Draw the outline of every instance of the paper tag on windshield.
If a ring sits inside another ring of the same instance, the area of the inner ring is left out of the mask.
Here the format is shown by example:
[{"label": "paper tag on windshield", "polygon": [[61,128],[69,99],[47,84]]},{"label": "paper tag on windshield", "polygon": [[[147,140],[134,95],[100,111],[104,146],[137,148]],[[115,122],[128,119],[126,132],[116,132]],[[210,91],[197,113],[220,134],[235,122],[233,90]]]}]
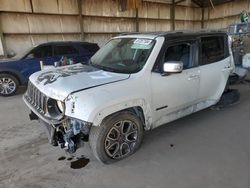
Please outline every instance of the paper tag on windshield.
[{"label": "paper tag on windshield", "polygon": [[147,39],[136,39],[134,42],[134,44],[147,45],[149,45],[152,41],[153,40]]},{"label": "paper tag on windshield", "polygon": [[133,49],[150,49],[152,45],[152,40],[148,39],[136,39],[131,47]]}]

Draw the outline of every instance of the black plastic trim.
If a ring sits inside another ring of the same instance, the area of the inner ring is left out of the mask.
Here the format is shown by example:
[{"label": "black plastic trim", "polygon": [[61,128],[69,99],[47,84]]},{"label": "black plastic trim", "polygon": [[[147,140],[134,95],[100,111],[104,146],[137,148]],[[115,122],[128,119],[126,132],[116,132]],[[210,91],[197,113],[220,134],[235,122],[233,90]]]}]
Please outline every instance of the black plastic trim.
[{"label": "black plastic trim", "polygon": [[156,111],[158,111],[164,109],[168,107],[168,105],[164,106],[163,106],[156,109]]}]

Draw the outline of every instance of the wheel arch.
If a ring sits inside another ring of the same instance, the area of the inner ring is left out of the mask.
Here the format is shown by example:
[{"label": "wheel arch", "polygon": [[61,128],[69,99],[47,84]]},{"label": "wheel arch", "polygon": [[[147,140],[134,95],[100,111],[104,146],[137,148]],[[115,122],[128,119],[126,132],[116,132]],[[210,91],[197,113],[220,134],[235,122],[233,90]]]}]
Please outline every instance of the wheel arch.
[{"label": "wheel arch", "polygon": [[130,112],[139,117],[139,118],[145,127],[145,116],[143,110],[141,106],[133,106],[135,107],[131,107],[123,109],[108,115],[109,116],[104,117],[102,121],[102,122],[106,120],[105,119],[109,118],[110,116],[114,116],[113,115],[118,113],[127,111]]},{"label": "wheel arch", "polygon": [[[151,122],[150,111],[147,104],[146,104],[144,100],[138,100],[135,102],[134,100],[132,103],[136,104],[134,105],[129,105],[129,103],[124,103],[126,104],[121,105],[121,104],[106,108],[103,110],[99,111],[94,117],[93,122],[93,126],[100,126],[103,121],[107,118],[117,113],[124,111],[129,111],[139,117],[139,118],[143,124],[144,129],[146,130],[150,129]],[[105,109],[107,109],[109,110],[105,110]],[[130,103],[131,104],[131,101]]]},{"label": "wheel arch", "polygon": [[18,81],[18,82],[21,86],[22,82],[21,79],[18,75],[18,74],[15,73],[10,71],[0,71],[0,75],[3,74],[8,74],[15,77]]}]

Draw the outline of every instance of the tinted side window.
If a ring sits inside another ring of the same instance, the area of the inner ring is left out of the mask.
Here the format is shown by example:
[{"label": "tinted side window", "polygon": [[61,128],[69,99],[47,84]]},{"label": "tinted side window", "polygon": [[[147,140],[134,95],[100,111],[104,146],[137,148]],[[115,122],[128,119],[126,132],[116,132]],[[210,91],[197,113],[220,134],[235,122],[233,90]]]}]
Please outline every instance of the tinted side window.
[{"label": "tinted side window", "polygon": [[181,44],[168,47],[168,48],[165,53],[164,62],[175,61],[181,61],[183,64],[183,68],[186,69],[192,67],[192,63],[190,59],[191,57],[191,45],[187,43],[183,43],[185,44]]},{"label": "tinted side window", "polygon": [[153,71],[156,72],[162,72],[162,68],[164,63],[172,61],[181,61],[183,64],[183,69],[186,69],[191,68],[194,66],[195,66],[193,55],[194,51],[194,43],[192,42],[183,42],[185,43],[174,44],[176,45],[171,45],[167,47],[162,55],[163,55],[158,62],[154,65]]},{"label": "tinted side window", "polygon": [[59,46],[55,46],[55,55],[63,55],[74,54],[78,54],[78,52],[73,46],[67,45],[61,45]]},{"label": "tinted side window", "polygon": [[94,53],[98,51],[99,50],[99,46],[96,44],[82,44],[81,47],[87,50],[91,53]]},{"label": "tinted side window", "polygon": [[225,58],[225,49],[224,36],[213,36],[209,37],[202,37],[201,40],[201,60],[200,64],[203,65],[204,65],[212,63],[217,62]]},{"label": "tinted side window", "polygon": [[42,46],[40,47],[39,47],[35,49],[31,52],[31,56],[33,54],[34,57],[37,58],[51,57],[52,55],[52,46]]}]

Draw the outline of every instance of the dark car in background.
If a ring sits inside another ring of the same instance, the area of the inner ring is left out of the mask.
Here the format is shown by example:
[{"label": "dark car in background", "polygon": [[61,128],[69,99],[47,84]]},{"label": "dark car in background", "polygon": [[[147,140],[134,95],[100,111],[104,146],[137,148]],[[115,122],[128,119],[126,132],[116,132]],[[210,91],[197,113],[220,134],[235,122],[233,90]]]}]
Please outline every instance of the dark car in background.
[{"label": "dark car in background", "polygon": [[71,59],[74,63],[83,62],[87,62],[95,53],[95,52],[99,50],[99,46],[95,43],[81,42],[68,42],[52,42],[41,44],[37,46],[30,50],[21,57],[14,59],[6,59],[0,60],[0,96],[7,96],[14,95],[20,85],[26,85],[28,81],[30,75],[36,72],[41,70],[41,66],[40,62],[42,61],[44,66],[53,66],[55,62],[59,61],[64,57]]}]

